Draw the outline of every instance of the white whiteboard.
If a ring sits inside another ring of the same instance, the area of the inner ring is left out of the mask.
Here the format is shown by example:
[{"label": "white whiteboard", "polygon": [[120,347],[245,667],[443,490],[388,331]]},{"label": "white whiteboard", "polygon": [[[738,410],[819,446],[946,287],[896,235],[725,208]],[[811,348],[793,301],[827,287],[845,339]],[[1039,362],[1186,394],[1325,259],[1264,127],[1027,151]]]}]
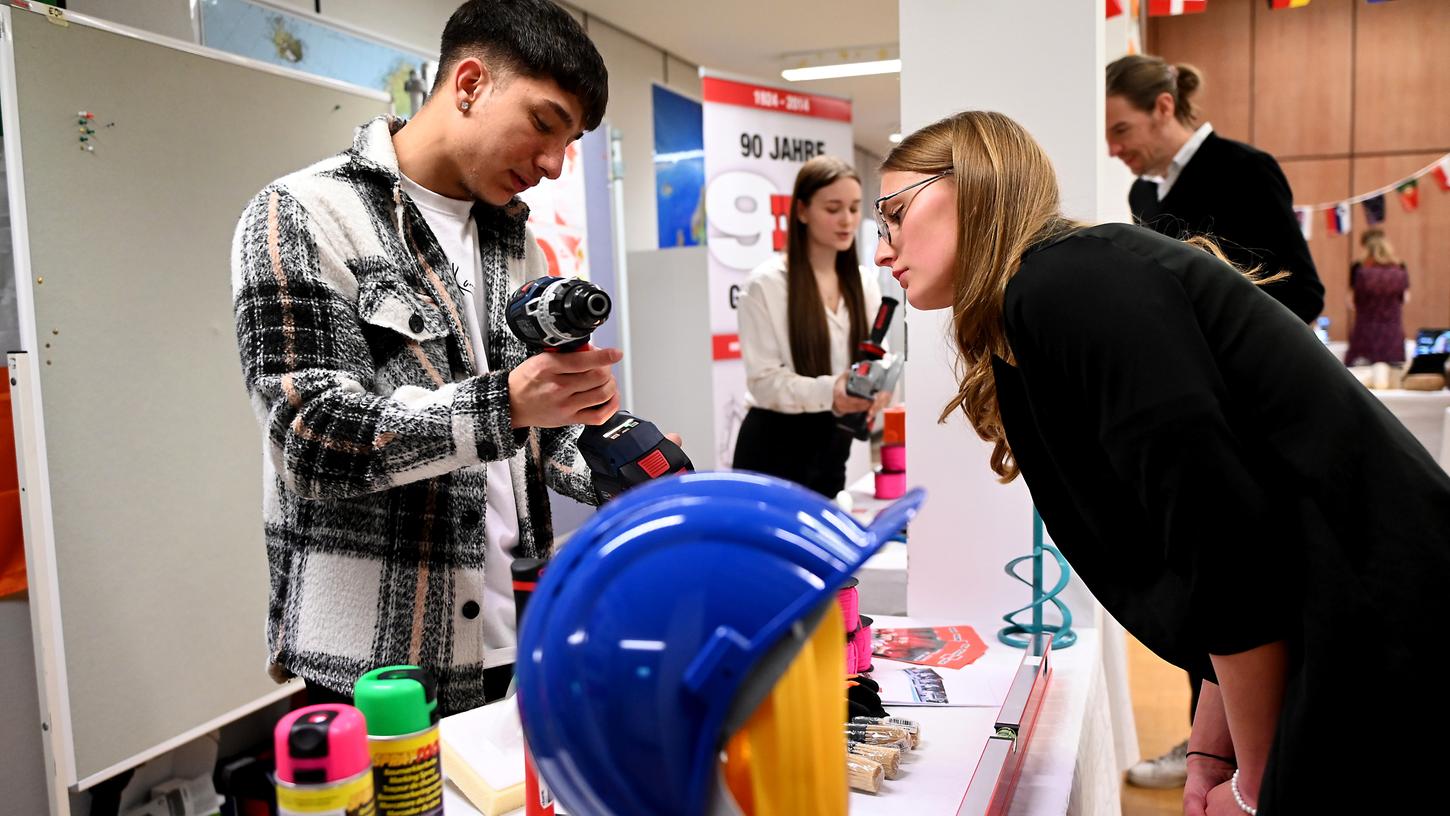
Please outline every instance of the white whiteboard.
[{"label": "white whiteboard", "polygon": [[[16,401],[25,496],[25,520],[49,753],[48,764],[59,783],[84,788],[179,741],[255,708],[279,690],[265,674],[267,567],[261,520],[262,440],[246,399],[235,345],[228,263],[232,231],[244,203],[269,180],[348,147],[355,126],[389,109],[384,94],[322,81],[71,15],[66,26],[18,8],[1,8],[0,81],[23,349]],[[94,151],[83,150],[76,115],[94,113]]]}]

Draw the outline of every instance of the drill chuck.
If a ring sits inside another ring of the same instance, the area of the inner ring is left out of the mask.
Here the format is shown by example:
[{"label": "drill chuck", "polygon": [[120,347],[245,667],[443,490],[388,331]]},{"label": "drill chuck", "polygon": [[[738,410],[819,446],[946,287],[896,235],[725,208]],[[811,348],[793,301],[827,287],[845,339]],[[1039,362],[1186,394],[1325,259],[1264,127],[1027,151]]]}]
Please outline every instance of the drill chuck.
[{"label": "drill chuck", "polygon": [[571,350],[586,343],[593,332],[607,320],[613,307],[608,293],[590,283],[581,279],[541,278],[527,283],[516,292],[507,305],[506,318],[511,330],[528,346]]}]

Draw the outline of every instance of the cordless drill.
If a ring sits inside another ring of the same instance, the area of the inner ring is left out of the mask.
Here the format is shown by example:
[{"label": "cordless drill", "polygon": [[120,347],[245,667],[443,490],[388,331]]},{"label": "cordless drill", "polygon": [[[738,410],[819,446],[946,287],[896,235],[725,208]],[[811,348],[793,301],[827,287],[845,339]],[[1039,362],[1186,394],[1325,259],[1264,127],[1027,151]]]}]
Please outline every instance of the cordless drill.
[{"label": "cordless drill", "polygon": [[[569,352],[588,349],[590,336],[609,316],[613,302],[603,290],[582,279],[543,277],[524,284],[511,298],[506,308],[506,320],[513,333],[530,348],[547,352]],[[578,441],[578,448],[591,469],[595,486],[608,501],[630,487],[666,475],[694,470],[692,464],[681,448],[665,437],[654,424],[622,410],[614,414],[601,425],[585,427]]]},{"label": "cordless drill", "polygon": [[[882,344],[899,303],[894,297],[883,297],[868,338],[861,341],[858,346],[858,360],[850,370],[845,387],[847,394],[858,398],[872,400],[880,392],[893,390],[901,372],[902,366],[898,355],[887,354]],[[840,417],[838,424],[841,428],[850,432],[857,440],[867,440],[871,432],[866,422],[867,414],[863,412]]]}]

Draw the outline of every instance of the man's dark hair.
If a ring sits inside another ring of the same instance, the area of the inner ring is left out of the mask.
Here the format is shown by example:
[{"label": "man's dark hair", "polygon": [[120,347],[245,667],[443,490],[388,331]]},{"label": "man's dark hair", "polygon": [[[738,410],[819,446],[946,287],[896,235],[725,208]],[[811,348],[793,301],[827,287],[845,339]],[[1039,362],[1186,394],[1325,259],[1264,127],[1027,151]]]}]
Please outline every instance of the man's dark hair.
[{"label": "man's dark hair", "polygon": [[599,53],[577,20],[550,0],[468,0],[453,13],[443,31],[440,48],[440,62],[432,91],[437,93],[462,58],[475,57],[483,60],[491,72],[504,75],[514,73],[534,78],[549,78],[580,101],[584,117],[583,130],[594,130],[603,119],[608,97],[607,70]]}]

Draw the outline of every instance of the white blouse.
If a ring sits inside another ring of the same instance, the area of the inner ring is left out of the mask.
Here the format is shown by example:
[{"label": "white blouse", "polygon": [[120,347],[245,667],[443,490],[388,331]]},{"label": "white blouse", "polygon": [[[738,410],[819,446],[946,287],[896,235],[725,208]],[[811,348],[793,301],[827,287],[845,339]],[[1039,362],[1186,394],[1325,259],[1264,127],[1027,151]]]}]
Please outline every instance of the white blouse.
[{"label": "white blouse", "polygon": [[[782,254],[766,261],[752,272],[738,303],[739,336],[751,405],[788,414],[823,412],[832,410],[835,380],[850,366],[852,351],[849,347],[850,316],[843,296],[834,311],[825,310],[829,337],[831,374],[809,377],[796,374],[791,353],[788,326],[788,292],[785,259]],[[862,265],[860,270],[864,300],[866,327],[874,319],[882,298],[877,272]]]}]

